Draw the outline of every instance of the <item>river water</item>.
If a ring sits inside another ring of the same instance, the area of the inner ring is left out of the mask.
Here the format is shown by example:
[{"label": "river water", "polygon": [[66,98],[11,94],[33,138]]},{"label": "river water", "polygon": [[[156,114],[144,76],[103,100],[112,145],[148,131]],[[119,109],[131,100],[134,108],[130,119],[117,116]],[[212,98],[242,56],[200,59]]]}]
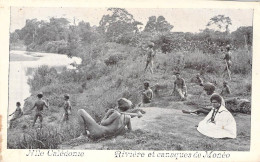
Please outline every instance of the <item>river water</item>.
[{"label": "river water", "polygon": [[37,67],[44,65],[61,69],[61,67],[67,67],[67,69],[71,69],[75,68],[69,64],[74,63],[79,64],[81,63],[81,59],[76,57],[70,58],[65,55],[58,54],[52,53],[40,53],[36,52],[18,51],[10,51],[9,74],[9,96],[8,113],[10,114],[15,111],[16,107],[16,102],[20,102],[22,106],[23,107],[25,99],[30,96],[30,88],[28,84],[27,83],[28,77],[32,77],[30,72],[30,74],[27,73],[28,68],[30,71],[34,71]]}]

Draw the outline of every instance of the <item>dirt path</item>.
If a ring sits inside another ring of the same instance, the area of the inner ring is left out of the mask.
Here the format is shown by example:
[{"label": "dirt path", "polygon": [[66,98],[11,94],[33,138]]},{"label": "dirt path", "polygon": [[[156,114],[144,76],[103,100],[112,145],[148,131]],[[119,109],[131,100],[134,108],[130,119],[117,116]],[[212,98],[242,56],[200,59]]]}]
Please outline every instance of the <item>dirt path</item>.
[{"label": "dirt path", "polygon": [[[175,109],[179,107],[177,106],[174,108],[166,108],[150,107],[146,107],[142,108],[142,109],[147,112],[140,118],[135,118],[131,119],[133,131],[140,129],[146,131],[159,133],[176,134],[176,129],[182,122],[181,123],[183,117],[185,118],[194,119],[194,118],[190,118],[191,115],[187,115],[182,113],[181,110]],[[112,139],[111,139],[97,143],[87,143],[75,146],[65,145],[60,145],[60,148],[65,149],[105,149],[107,144],[112,142],[113,143],[117,141],[117,140],[121,140],[123,139],[119,137]],[[201,117],[197,117],[199,118],[195,118],[195,122],[196,121],[199,121]],[[183,104],[181,103],[176,103],[176,105],[183,106]],[[190,126],[195,130],[195,125]]]},{"label": "dirt path", "polygon": [[[224,150],[248,150],[250,147],[250,138],[243,136],[249,134],[250,134],[250,130],[247,129],[250,124],[250,115],[238,114],[235,118],[237,122],[237,133],[238,137],[235,139],[225,140],[227,141],[209,138],[202,135],[197,131],[195,126],[205,117],[204,115],[200,116],[187,114],[183,114],[181,110],[183,109],[188,110],[192,108],[186,105],[181,102],[176,102],[167,108],[151,107],[147,107],[141,108],[146,112],[142,118],[132,118],[132,125],[133,131],[141,130],[150,134],[157,134],[166,136],[168,140],[174,140],[174,143],[180,144],[182,148],[192,148],[195,150],[202,147],[206,149],[218,149],[220,148]],[[118,136],[118,137],[111,139],[95,143],[86,141],[87,142],[82,141],[78,145],[76,142],[71,145],[60,145],[59,148],[64,149],[89,149],[94,150],[105,149],[109,149],[111,145],[116,145],[119,143],[135,143],[137,139],[133,138],[126,138],[122,136]]]}]

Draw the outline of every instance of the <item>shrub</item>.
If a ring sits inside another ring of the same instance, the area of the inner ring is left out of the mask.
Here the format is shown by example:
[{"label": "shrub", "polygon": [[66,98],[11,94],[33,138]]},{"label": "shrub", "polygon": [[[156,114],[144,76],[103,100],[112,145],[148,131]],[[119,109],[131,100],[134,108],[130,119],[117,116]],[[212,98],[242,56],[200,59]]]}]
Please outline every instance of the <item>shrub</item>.
[{"label": "shrub", "polygon": [[236,51],[233,51],[232,56],[232,62],[233,62],[231,67],[231,71],[237,74],[250,74],[252,70],[252,55],[251,51],[249,52],[245,50],[240,49]]},{"label": "shrub", "polygon": [[50,85],[52,83],[58,82],[57,81],[57,71],[53,68],[49,68],[48,66],[44,65],[36,69],[36,70],[33,75],[33,77],[28,79],[28,84],[29,84],[32,91],[36,91],[40,89],[45,86]]}]

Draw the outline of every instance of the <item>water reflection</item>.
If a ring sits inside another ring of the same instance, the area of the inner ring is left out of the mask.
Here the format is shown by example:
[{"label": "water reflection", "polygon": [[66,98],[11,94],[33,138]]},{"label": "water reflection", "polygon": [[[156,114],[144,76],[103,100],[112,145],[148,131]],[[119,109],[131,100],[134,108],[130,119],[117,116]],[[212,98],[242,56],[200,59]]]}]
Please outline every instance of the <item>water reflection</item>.
[{"label": "water reflection", "polygon": [[10,51],[9,77],[9,97],[8,114],[12,113],[15,110],[16,106],[16,102],[21,102],[22,106],[24,105],[24,100],[28,97],[30,96],[30,88],[28,84],[27,83],[28,78],[32,76],[34,70],[38,67],[43,65],[47,65],[47,66],[56,68],[58,72],[59,71],[65,67],[67,67],[67,69],[75,69],[74,65],[79,64],[81,64],[81,59],[76,57],[70,58],[69,58],[65,55],[50,53],[26,52],[28,51]]}]

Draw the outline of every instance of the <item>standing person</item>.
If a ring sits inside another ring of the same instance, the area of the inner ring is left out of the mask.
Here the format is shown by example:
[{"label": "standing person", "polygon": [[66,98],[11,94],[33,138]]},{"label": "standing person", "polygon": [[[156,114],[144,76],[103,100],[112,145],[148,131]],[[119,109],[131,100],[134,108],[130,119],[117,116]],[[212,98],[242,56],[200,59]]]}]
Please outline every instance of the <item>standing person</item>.
[{"label": "standing person", "polygon": [[226,96],[231,94],[230,88],[227,82],[225,80],[223,83],[223,88],[220,94],[220,95],[225,96]]},{"label": "standing person", "polygon": [[78,138],[84,138],[89,137],[93,139],[98,139],[103,137],[107,137],[116,136],[126,132],[127,130],[130,131],[132,130],[131,121],[131,116],[134,117],[134,116],[141,117],[141,113],[127,113],[126,111],[132,107],[132,102],[124,98],[122,98],[117,101],[118,103],[118,108],[116,109],[109,109],[106,113],[100,124],[99,124],[83,109],[78,110],[79,120],[80,127],[82,132],[80,137]]},{"label": "standing person", "polygon": [[176,94],[180,97],[182,101],[186,100],[187,94],[187,89],[186,84],[184,79],[180,77],[180,73],[178,72],[174,75],[176,75],[176,80],[174,82],[174,87],[172,92],[171,95]]},{"label": "standing person", "polygon": [[43,95],[44,94],[40,93],[37,95],[38,99],[35,103],[33,107],[30,109],[28,110],[30,111],[36,107],[34,118],[32,127],[34,127],[34,126],[36,122],[37,118],[39,118],[40,122],[40,128],[42,128],[43,114],[43,109],[44,107],[48,108],[49,106],[48,100],[47,98],[47,103],[42,99]]},{"label": "standing person", "polygon": [[66,124],[69,119],[69,114],[71,114],[71,107],[72,109],[69,99],[70,98],[68,94],[65,94],[64,96],[64,100],[65,100],[63,108],[64,108],[64,112],[62,120],[62,122],[66,122]]},{"label": "standing person", "polygon": [[232,64],[231,60],[231,56],[232,54],[230,50],[230,46],[228,45],[227,44],[226,50],[227,50],[224,58],[223,58],[225,61],[226,66],[223,72],[224,75],[225,71],[227,71],[229,77],[231,80],[231,75],[230,77],[231,73],[230,69]]},{"label": "standing person", "polygon": [[198,131],[202,134],[209,137],[216,138],[236,138],[237,131],[236,128],[236,122],[234,118],[230,112],[221,104],[222,100],[221,96],[217,94],[215,94],[211,96],[210,100],[213,108],[212,109],[209,113],[199,124],[197,128]]},{"label": "standing person", "polygon": [[17,102],[16,105],[16,110],[11,114],[8,116],[12,116],[13,115],[12,119],[10,121],[9,128],[10,130],[13,126],[13,122],[17,119],[20,118],[23,114],[22,109],[19,107],[21,106],[20,102]]},{"label": "standing person", "polygon": [[146,70],[149,65],[150,72],[153,73],[153,64],[154,58],[156,54],[154,50],[153,51],[154,43],[150,42],[148,45],[147,56],[147,60],[146,65],[144,70],[146,71]]}]

